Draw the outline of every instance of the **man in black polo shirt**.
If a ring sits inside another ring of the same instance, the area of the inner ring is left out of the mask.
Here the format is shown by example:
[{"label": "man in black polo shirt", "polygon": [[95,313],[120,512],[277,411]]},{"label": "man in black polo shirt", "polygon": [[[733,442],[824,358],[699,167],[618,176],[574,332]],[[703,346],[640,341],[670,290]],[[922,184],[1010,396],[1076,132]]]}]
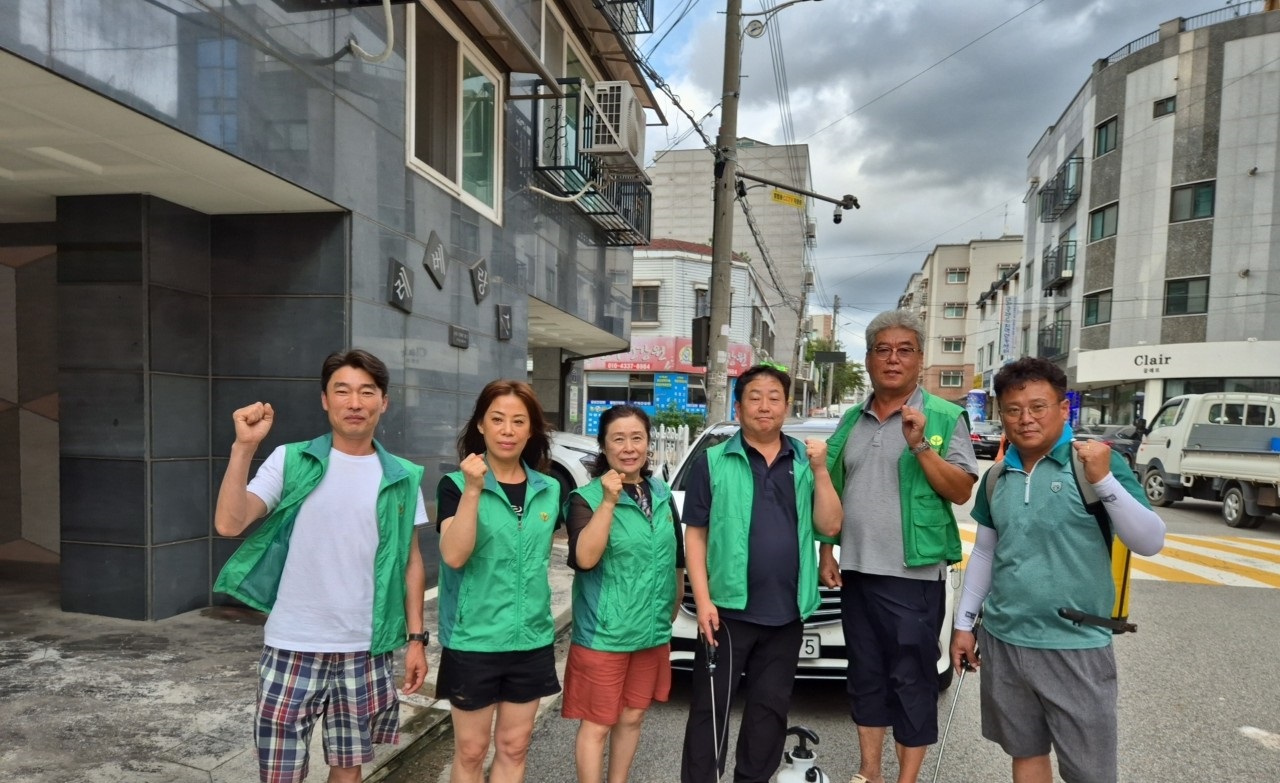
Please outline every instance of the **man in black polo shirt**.
[{"label": "man in black polo shirt", "polygon": [[[681,774],[682,783],[707,783],[718,780],[725,766],[728,708],[746,670],[746,703],[737,745],[734,778],[735,783],[766,783],[778,768],[785,743],[786,721],[802,636],[803,622],[819,605],[815,534],[838,535],[842,517],[840,502],[826,469],[826,443],[815,438],[802,443],[781,433],[788,407],[789,375],[769,365],[755,365],[740,377],[733,393],[740,432],[696,458],[690,469],[684,504],[686,566],[697,608],[700,633],[715,646],[718,662],[712,674],[713,688],[694,686],[686,729]],[[695,671],[706,671],[709,662],[701,645],[695,655]]]}]

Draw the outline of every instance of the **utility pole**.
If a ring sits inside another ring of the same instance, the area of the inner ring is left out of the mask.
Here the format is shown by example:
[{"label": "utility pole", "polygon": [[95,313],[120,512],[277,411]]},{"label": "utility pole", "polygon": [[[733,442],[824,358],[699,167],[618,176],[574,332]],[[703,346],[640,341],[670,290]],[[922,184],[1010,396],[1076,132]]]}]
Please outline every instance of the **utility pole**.
[{"label": "utility pole", "polygon": [[733,228],[737,175],[737,130],[742,37],[741,24],[741,0],[727,0],[721,122],[716,142],[710,299],[710,336],[708,350],[706,383],[707,403],[707,423],[728,419],[728,381],[727,366],[729,341]]},{"label": "utility pole", "polygon": [[[838,314],[840,306],[840,297],[836,294],[833,298],[830,350],[834,351],[838,349],[839,345],[838,334]],[[839,401],[835,399],[835,383],[834,385],[835,363],[828,364],[828,412],[831,404]]]}]

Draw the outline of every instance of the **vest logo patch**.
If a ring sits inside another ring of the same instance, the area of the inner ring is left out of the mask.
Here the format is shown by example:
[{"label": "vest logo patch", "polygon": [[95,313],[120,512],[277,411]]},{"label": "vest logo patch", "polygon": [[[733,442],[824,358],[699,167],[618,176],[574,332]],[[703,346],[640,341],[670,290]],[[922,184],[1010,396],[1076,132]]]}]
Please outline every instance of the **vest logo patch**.
[{"label": "vest logo patch", "polygon": [[942,445],[944,439],[939,435],[935,434],[929,438],[929,442],[932,447],[936,448]]},{"label": "vest logo patch", "polygon": [[548,512],[541,512],[540,516],[543,522],[547,522],[549,520],[549,516]]},{"label": "vest logo patch", "polygon": [[1053,481],[1050,485],[1050,490],[1055,493],[1060,492],[1064,484],[1060,481]]}]

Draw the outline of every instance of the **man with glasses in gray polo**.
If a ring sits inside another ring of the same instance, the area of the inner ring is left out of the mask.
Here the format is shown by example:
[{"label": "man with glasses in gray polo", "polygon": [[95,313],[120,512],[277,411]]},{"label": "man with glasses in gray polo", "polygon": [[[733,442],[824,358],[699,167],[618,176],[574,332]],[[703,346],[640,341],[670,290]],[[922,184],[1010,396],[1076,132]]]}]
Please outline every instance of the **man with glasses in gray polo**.
[{"label": "man with glasses in gray polo", "polygon": [[828,443],[828,469],[844,510],[839,562],[835,558],[831,541],[820,547],[819,572],[824,585],[841,588],[843,625],[849,659],[847,686],[852,718],[857,726],[860,752],[858,771],[850,783],[883,783],[882,749],[887,729],[892,727],[899,767],[898,783],[916,783],[928,746],[937,741],[938,641],[944,619],[947,567],[963,557],[958,528],[951,506],[967,502],[978,474],[965,410],[920,388],[919,379],[922,365],[923,326],[918,317],[902,309],[878,314],[866,328],[866,364],[874,391],[867,401],[847,411]]}]

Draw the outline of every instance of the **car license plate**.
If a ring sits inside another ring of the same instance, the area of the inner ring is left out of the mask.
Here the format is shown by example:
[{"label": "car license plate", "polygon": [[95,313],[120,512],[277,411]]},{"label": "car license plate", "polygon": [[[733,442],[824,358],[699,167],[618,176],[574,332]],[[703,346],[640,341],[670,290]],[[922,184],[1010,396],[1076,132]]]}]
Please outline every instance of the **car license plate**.
[{"label": "car license plate", "polygon": [[812,659],[820,657],[821,651],[820,637],[817,635],[803,635],[799,656],[802,659]]}]

